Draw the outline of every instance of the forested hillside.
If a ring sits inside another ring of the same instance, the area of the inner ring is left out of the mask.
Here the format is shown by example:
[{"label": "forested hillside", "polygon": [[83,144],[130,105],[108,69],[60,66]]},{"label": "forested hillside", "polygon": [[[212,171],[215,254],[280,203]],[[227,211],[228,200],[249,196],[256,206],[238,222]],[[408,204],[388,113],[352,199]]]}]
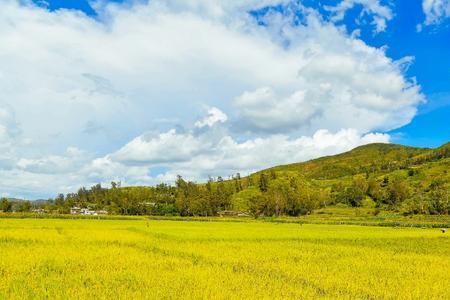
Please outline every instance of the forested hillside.
[{"label": "forested hillside", "polygon": [[[436,149],[417,148],[388,144],[373,144],[360,147],[343,154],[321,158],[302,163],[280,166],[258,172],[247,177],[236,174],[232,179],[210,178],[207,183],[197,184],[178,177],[175,186],[163,184],[153,187],[122,187],[114,181],[108,189],[97,184],[89,189],[81,188],[77,193],[61,195],[47,202],[37,205],[49,211],[67,213],[75,206],[86,208],[105,210],[112,214],[137,215],[151,214],[156,215],[208,216],[222,214],[242,213],[257,216],[288,215],[294,216],[310,214],[313,210],[332,205],[360,206],[399,211],[405,214],[450,214],[450,143]],[[0,203],[0,210],[8,209],[7,200],[3,199]]]}]

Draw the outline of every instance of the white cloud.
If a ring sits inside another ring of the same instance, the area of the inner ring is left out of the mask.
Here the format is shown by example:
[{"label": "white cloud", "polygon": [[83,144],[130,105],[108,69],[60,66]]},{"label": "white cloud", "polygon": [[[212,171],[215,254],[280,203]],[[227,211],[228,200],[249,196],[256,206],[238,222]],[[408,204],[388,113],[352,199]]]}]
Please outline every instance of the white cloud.
[{"label": "white cloud", "polygon": [[20,128],[15,117],[15,113],[9,105],[0,105],[0,145],[4,145],[10,143],[12,139],[16,138],[20,133]]},{"label": "white cloud", "polygon": [[223,19],[229,19],[238,15],[241,17],[246,17],[246,13],[250,10],[255,10],[269,6],[281,4],[290,2],[287,0],[236,0],[232,1],[222,0],[168,0],[164,1],[159,1],[156,5],[166,8],[171,11],[181,12],[190,11],[203,16],[207,16],[216,19],[220,18]]},{"label": "white cloud", "polygon": [[34,173],[52,174],[59,173],[65,173],[74,172],[81,168],[84,164],[88,162],[88,158],[85,152],[75,147],[68,147],[64,156],[56,155],[50,155],[45,157],[41,157],[36,159],[22,158],[18,160],[17,165],[19,169],[28,171]]},{"label": "white cloud", "polygon": [[[390,59],[383,50],[371,47],[332,24],[325,21],[313,10],[302,10],[306,21],[298,26],[292,26],[291,15],[272,12],[266,16],[266,26],[260,26],[247,14],[248,10],[287,1],[267,0],[248,0],[230,1],[208,0],[168,1],[156,0],[143,4],[105,4],[99,6],[100,22],[76,11],[62,10],[54,12],[30,4],[24,5],[14,0],[0,1],[0,138],[2,142],[0,158],[0,190],[11,194],[50,195],[59,191],[67,192],[79,186],[118,179],[128,184],[147,184],[180,172],[200,177],[210,172],[216,175],[258,169],[275,164],[295,161],[346,150],[369,141],[387,140],[388,136],[372,136],[370,132],[389,130],[409,123],[423,98],[418,85],[404,75],[401,64]],[[389,10],[366,1],[363,8],[377,17],[381,29],[390,18]],[[192,119],[205,107],[210,107],[207,117],[198,120]],[[162,166],[170,170],[156,179],[153,171]],[[335,141],[327,147],[321,148],[325,138]],[[347,9],[336,10],[336,18]],[[353,5],[363,1],[343,1]]]},{"label": "white cloud", "polygon": [[[412,61],[410,57],[394,62],[386,56],[383,50],[369,47],[359,40],[340,35],[335,29],[325,26],[317,29],[312,36],[302,36],[298,59],[304,64],[299,67],[294,86],[280,86],[281,95],[277,95],[272,87],[260,88],[250,92],[245,92],[235,100],[235,104],[243,118],[243,122],[249,123],[255,128],[262,130],[283,132],[294,129],[298,130],[305,134],[310,134],[322,128],[332,130],[336,128],[355,128],[362,132],[393,129],[408,123],[416,113],[416,106],[423,101],[419,86],[403,77],[403,72]],[[324,44],[314,44],[318,35]]]},{"label": "white cloud", "polygon": [[372,24],[375,25],[375,32],[377,33],[385,31],[387,27],[387,20],[388,19],[377,16],[374,16]]},{"label": "white cloud", "polygon": [[219,123],[223,123],[227,121],[228,119],[227,115],[217,108],[213,107],[208,110],[208,116],[203,119],[196,122],[195,123],[195,127],[200,128],[207,126],[210,127],[214,126],[214,124]]},{"label": "white cloud", "polygon": [[242,122],[248,123],[252,127],[263,130],[272,131],[284,131],[293,129],[297,129],[309,122],[312,117],[319,113],[320,109],[320,99],[312,97],[307,97],[307,91],[297,91],[285,98],[278,98],[272,89],[267,87],[258,89],[252,92],[245,92],[235,100],[235,104],[242,117]]},{"label": "white cloud", "polygon": [[[165,133],[162,133],[154,137],[146,135],[140,136],[134,139],[118,151],[114,156],[120,161],[132,163],[146,162],[150,163],[175,162],[182,160],[186,160],[195,155],[200,147],[200,141],[196,139],[190,134],[183,134],[177,133],[175,129],[173,129]],[[203,145],[206,147],[209,145]]]},{"label": "white cloud", "polygon": [[329,11],[333,13],[332,21],[341,21],[344,19],[346,12],[355,7],[356,6],[361,6],[362,10],[360,16],[361,17],[365,15],[372,16],[372,23],[375,27],[374,32],[379,33],[385,31],[387,27],[387,22],[393,19],[393,13],[391,9],[388,5],[383,5],[380,0],[342,0],[338,5],[334,6],[326,6],[325,8]]},{"label": "white cloud", "polygon": [[104,157],[98,158],[86,165],[77,173],[83,181],[93,183],[99,183],[108,184],[112,181],[121,182],[125,185],[138,185],[153,184],[155,181],[150,176],[148,167],[143,166],[127,165],[112,160],[108,155]]},{"label": "white cloud", "polygon": [[25,142],[20,140],[21,131],[20,126],[17,121],[13,109],[9,105],[1,104],[0,102],[0,168],[10,168],[15,162],[15,147],[19,144]]},{"label": "white cloud", "polygon": [[424,14],[426,15],[425,25],[428,25],[437,24],[441,22],[446,18],[450,17],[450,1],[448,0],[423,0],[422,5]]},{"label": "white cloud", "polygon": [[[173,180],[178,173],[192,180],[203,180],[209,176],[229,175],[239,172],[243,174],[276,165],[297,162],[321,156],[334,154],[349,150],[360,145],[377,142],[388,143],[390,138],[387,134],[361,134],[354,129],[342,129],[335,133],[325,130],[318,130],[312,137],[304,136],[292,138],[287,135],[273,135],[263,138],[256,138],[239,142],[229,135],[225,133],[213,139],[207,133],[195,137],[192,131],[176,135],[173,130],[163,134],[164,138],[146,140],[142,136],[126,145],[116,153],[107,158],[112,161],[118,161],[126,165],[135,163],[130,161],[130,153],[140,158],[140,166],[162,166],[170,170],[154,179],[158,182],[161,178]],[[159,151],[169,153],[172,159],[156,161],[153,155],[155,147]],[[180,140],[190,140],[189,145],[195,145],[195,150],[190,150],[188,156],[183,150],[183,145],[176,147]]]}]

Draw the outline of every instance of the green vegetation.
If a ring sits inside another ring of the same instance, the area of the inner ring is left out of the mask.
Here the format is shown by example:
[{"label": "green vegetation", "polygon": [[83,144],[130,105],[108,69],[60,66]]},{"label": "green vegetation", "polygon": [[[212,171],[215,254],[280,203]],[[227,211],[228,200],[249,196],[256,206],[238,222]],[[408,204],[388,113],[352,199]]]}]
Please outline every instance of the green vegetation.
[{"label": "green vegetation", "polygon": [[27,212],[17,213],[0,213],[0,219],[25,219],[29,218],[40,219],[60,219],[75,220],[79,219],[96,220],[161,220],[184,221],[219,222],[252,222],[257,221],[277,223],[312,224],[354,225],[371,226],[398,227],[437,228],[450,228],[450,215],[406,215],[390,211],[382,211],[376,208],[366,208],[360,207],[356,208],[346,207],[342,205],[337,205],[316,210],[310,214],[298,217],[283,216],[261,217],[257,219],[250,216],[242,216],[238,218],[234,216],[211,216],[207,217],[203,216],[138,216],[116,215],[98,215],[46,214],[38,214]]},{"label": "green vegetation", "polygon": [[33,207],[35,207],[39,206],[39,203],[34,203],[34,204],[30,201],[21,200],[17,199],[9,199],[4,197],[0,199],[0,212],[26,212],[30,211]]},{"label": "green vegetation", "polygon": [[[441,215],[450,213],[450,143],[434,150],[387,144],[370,144],[340,155],[325,157],[307,162],[275,167],[243,178],[238,174],[227,180],[210,178],[206,184],[199,184],[186,181],[179,176],[175,186],[161,184],[155,187],[134,187],[122,188],[119,183],[113,182],[109,189],[96,185],[89,189],[81,188],[77,193],[62,195],[39,206],[47,211],[58,213],[69,213],[71,207],[75,206],[100,210],[107,210],[110,214],[131,215],[154,215],[211,216],[235,213],[249,214],[255,217],[308,215],[317,210],[338,205],[353,207],[373,208],[382,211],[398,212],[405,215],[424,214]],[[0,202],[0,210],[7,211],[7,204]]]},{"label": "green vegetation", "polygon": [[261,222],[253,219],[246,222],[192,222],[133,220],[69,220],[47,219],[0,219],[0,299],[179,299],[318,299],[450,299],[448,284],[450,280],[450,237],[436,229],[286,224]]},{"label": "green vegetation", "polygon": [[[438,228],[450,228],[450,215],[406,215],[389,211],[380,211],[379,209],[342,207],[340,205],[336,206],[319,209],[308,215],[297,217],[284,216],[266,217],[262,217],[255,219],[251,217],[242,217],[238,218],[232,217],[192,217],[170,216],[151,216],[145,217],[153,220],[197,221],[208,222],[243,222],[258,221],[276,223],[313,224],[348,225],[371,226],[394,227]],[[68,218],[67,215],[59,215],[64,218]],[[7,217],[16,217],[11,214]]]}]

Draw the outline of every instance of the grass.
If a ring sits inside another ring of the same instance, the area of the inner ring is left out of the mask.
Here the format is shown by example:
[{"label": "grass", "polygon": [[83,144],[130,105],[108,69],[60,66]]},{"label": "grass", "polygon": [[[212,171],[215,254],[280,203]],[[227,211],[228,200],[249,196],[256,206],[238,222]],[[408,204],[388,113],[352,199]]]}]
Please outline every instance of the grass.
[{"label": "grass", "polygon": [[382,299],[449,299],[450,265],[450,237],[436,229],[375,227],[365,226],[317,224],[290,224],[253,221],[249,222],[188,222],[156,220],[0,219],[0,299],[93,299],[156,299],[190,298],[201,299],[271,299],[275,298]]},{"label": "grass", "polygon": [[[360,208],[338,207],[334,206],[320,209],[315,211],[309,215],[298,217],[289,217],[285,216],[275,217],[259,217],[256,221],[280,223],[313,224],[348,225],[372,226],[395,227],[441,228],[450,228],[450,215],[411,215],[405,216],[400,213],[391,211],[380,211],[374,208]],[[256,220],[252,217],[190,217],[168,216],[152,216],[147,218],[154,220],[196,221],[201,222],[251,222]]]},{"label": "grass", "polygon": [[[392,211],[380,210],[373,208],[356,208],[333,206],[316,210],[310,215],[298,217],[288,217],[284,216],[278,217],[261,217],[256,221],[283,223],[316,224],[350,225],[373,226],[435,228],[450,228],[450,215],[413,215],[405,216],[400,213],[396,213]],[[16,218],[23,219],[31,218],[38,219],[64,219],[111,220],[144,220],[148,219],[153,220],[190,221],[207,222],[252,222],[256,220],[252,217],[191,217],[169,216],[131,216],[101,215],[97,216],[89,215],[46,214],[26,213],[0,213],[0,219]]]},{"label": "grass", "polygon": [[9,213],[0,212],[0,219],[26,219],[30,218],[37,219],[69,219],[73,220],[75,219],[98,220],[141,220],[145,217],[141,216],[114,215],[75,215],[69,214],[47,213],[43,213],[21,212],[7,212]]},{"label": "grass", "polygon": [[383,211],[373,208],[351,208],[329,207],[314,211],[313,214],[298,219],[304,223],[337,224],[359,225],[374,226],[407,227],[447,228],[450,228],[450,215],[410,215],[406,216],[392,211]]}]

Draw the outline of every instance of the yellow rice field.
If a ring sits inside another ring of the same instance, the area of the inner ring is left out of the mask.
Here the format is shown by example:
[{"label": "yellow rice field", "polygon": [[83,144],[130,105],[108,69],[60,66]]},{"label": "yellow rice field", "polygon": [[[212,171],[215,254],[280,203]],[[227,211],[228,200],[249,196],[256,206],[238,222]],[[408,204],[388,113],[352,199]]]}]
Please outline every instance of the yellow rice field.
[{"label": "yellow rice field", "polygon": [[371,227],[338,225],[309,225],[254,222],[204,222],[119,220],[0,219],[0,299],[172,299],[176,298],[191,299],[315,299],[450,299],[450,236],[435,229]]}]

